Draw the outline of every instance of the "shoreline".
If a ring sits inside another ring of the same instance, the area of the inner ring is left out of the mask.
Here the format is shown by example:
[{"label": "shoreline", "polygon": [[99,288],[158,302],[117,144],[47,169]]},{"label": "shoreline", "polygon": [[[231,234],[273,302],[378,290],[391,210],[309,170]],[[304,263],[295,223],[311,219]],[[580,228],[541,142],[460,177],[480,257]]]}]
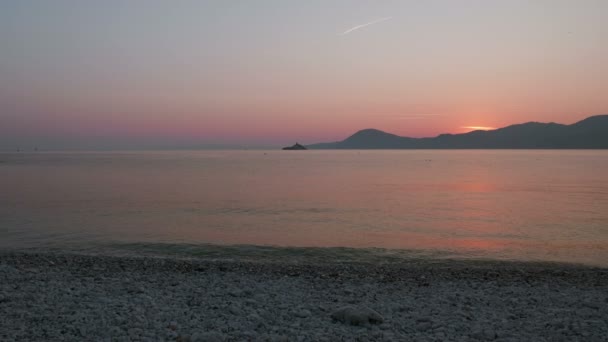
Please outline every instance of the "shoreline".
[{"label": "shoreline", "polygon": [[241,244],[197,243],[129,242],[80,242],[70,244],[27,246],[20,245],[0,244],[0,254],[12,253],[97,256],[104,257],[133,257],[166,258],[180,260],[235,261],[265,263],[324,264],[330,263],[335,264],[367,263],[384,265],[393,264],[411,264],[416,261],[436,263],[449,262],[453,265],[458,263],[495,265],[534,265],[552,267],[608,268],[608,262],[599,258],[586,258],[576,257],[565,260],[561,258],[532,258],[510,257],[506,255],[485,255],[469,251],[463,251],[440,249],[415,249],[372,247],[328,246],[296,246]]},{"label": "shoreline", "polygon": [[[413,259],[385,264],[360,262],[292,263],[285,261],[222,260],[140,256],[111,256],[40,252],[3,251],[0,257],[0,340],[140,340],[144,341],[305,340],[489,340],[603,340],[608,332],[608,268],[558,263],[433,259]],[[382,316],[382,321],[358,326],[336,320],[332,314],[346,306],[371,309]]]}]

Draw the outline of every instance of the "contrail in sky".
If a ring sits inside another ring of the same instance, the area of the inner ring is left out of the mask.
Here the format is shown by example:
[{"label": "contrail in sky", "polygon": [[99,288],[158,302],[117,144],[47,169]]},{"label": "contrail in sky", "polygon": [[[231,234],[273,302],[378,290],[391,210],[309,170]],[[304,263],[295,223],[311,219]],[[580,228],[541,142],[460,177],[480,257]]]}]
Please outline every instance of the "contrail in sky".
[{"label": "contrail in sky", "polygon": [[385,17],[367,23],[355,26],[347,30],[340,34],[338,35],[345,35],[350,33],[361,28],[378,23],[392,19],[392,17]]},{"label": "contrail in sky", "polygon": [[387,115],[385,116],[397,119],[423,119],[427,118],[440,117],[444,115],[442,114],[399,114],[395,115]]},{"label": "contrail in sky", "polygon": [[402,115],[396,115],[396,117],[403,118],[416,118],[431,117],[444,116],[441,114],[406,114]]}]

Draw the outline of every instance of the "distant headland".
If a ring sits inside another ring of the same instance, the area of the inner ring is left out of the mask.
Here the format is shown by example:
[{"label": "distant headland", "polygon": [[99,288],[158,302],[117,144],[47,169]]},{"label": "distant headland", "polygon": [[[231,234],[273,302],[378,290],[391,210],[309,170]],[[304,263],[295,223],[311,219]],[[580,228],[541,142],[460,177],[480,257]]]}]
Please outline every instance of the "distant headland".
[{"label": "distant headland", "polygon": [[307,145],[308,149],[608,149],[608,115],[596,115],[570,125],[551,123],[530,122],[487,131],[479,130],[461,134],[442,134],[436,137],[418,138],[402,137],[375,129],[366,129],[359,131],[342,141]]}]

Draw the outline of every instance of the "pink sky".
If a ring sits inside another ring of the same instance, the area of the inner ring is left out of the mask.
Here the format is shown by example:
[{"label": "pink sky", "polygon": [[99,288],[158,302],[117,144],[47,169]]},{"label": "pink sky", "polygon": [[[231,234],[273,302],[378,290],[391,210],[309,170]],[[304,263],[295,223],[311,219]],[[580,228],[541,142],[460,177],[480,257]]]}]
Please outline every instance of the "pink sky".
[{"label": "pink sky", "polygon": [[472,127],[498,127],[529,121],[572,123],[592,115],[608,113],[608,46],[607,1],[488,1],[467,0],[461,3],[441,1],[417,2],[338,1],[329,6],[323,1],[287,4],[281,1],[232,3],[185,1],[179,6],[166,1],[137,4],[118,1],[45,3],[25,1],[0,4],[0,40],[4,43],[0,67],[0,145],[8,149],[35,144],[58,148],[80,145],[92,148],[216,143],[258,146],[273,146],[341,140],[360,129],[375,128],[400,135],[417,137],[466,132]]}]

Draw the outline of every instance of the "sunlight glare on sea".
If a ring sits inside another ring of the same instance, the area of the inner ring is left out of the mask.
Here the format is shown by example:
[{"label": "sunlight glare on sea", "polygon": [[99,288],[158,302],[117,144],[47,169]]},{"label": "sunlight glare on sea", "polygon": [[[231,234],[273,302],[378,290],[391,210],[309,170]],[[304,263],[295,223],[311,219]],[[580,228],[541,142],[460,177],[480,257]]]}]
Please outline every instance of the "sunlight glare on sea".
[{"label": "sunlight glare on sea", "polygon": [[83,248],[101,243],[206,244],[311,247],[341,247],[398,249],[461,257],[526,260],[564,261],[608,266],[608,151],[560,150],[470,150],[444,151],[415,150],[381,151],[236,151],[69,153],[0,153],[0,248]]}]

